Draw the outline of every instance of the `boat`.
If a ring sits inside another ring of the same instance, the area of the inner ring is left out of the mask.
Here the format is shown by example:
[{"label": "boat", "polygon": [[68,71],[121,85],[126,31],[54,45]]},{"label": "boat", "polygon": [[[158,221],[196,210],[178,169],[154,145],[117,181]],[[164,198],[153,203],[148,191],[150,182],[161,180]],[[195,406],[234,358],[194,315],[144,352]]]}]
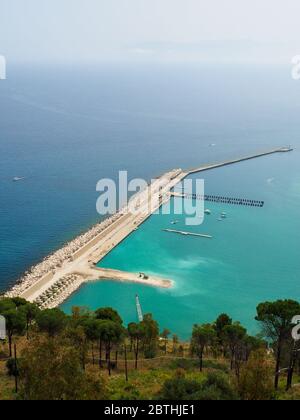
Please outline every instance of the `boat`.
[{"label": "boat", "polygon": [[14,177],[13,180],[13,182],[18,182],[23,180],[25,178],[23,177]]},{"label": "boat", "polygon": [[223,219],[227,218],[227,216],[226,212],[222,212],[221,215],[222,220]]},{"label": "boat", "polygon": [[171,224],[174,225],[178,224],[180,222],[177,220],[173,221],[172,220]]},{"label": "boat", "polygon": [[212,212],[210,211],[212,210],[206,209],[205,212],[206,215],[211,215]]}]

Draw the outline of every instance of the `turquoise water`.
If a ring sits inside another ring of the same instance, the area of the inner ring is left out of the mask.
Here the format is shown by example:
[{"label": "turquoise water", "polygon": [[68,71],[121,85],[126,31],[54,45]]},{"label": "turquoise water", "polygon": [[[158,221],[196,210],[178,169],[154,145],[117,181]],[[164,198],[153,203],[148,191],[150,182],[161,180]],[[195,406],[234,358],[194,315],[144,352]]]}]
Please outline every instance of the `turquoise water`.
[{"label": "turquoise water", "polygon": [[[211,321],[220,311],[228,311],[235,319],[239,319],[251,329],[256,329],[253,319],[256,304],[261,300],[282,297],[299,298],[299,211],[300,83],[291,79],[289,62],[285,67],[236,65],[210,66],[199,64],[122,64],[53,67],[10,65],[8,80],[0,82],[0,292],[4,292],[28,268],[101,219],[96,211],[96,182],[103,178],[117,179],[119,170],[128,170],[130,178],[141,177],[148,180],[174,167],[190,168],[208,162],[223,160],[290,143],[297,148],[293,154],[271,157],[206,173],[206,193],[238,196],[266,200],[265,209],[226,208],[228,219],[222,223],[216,221],[220,208],[210,205],[213,213],[197,231],[214,234],[214,239],[186,238],[161,232],[161,228],[170,227],[171,217],[153,217],[138,231],[107,257],[103,264],[114,267],[157,273],[175,279],[175,288],[167,291],[114,283],[91,283],[73,295],[64,306],[68,311],[74,303],[94,307],[108,305],[116,307],[127,322],[136,319],[134,296],[138,291],[145,312],[152,312],[163,327],[167,327],[187,338],[194,322]],[[12,183],[14,176],[26,177],[22,183]]]},{"label": "turquoise water", "polygon": [[[203,225],[196,227],[185,227],[185,216],[163,215],[153,215],[143,226],[112,252],[101,262],[101,266],[137,272],[141,271],[170,278],[176,282],[174,288],[169,290],[161,290],[146,286],[126,285],[109,282],[95,282],[84,286],[63,305],[64,309],[69,311],[72,305],[85,305],[95,308],[106,305],[116,307],[127,322],[136,320],[134,294],[139,293],[144,312],[152,312],[162,328],[167,327],[184,338],[188,337],[194,323],[213,321],[222,312],[226,312],[247,326],[253,334],[258,328],[254,320],[256,305],[262,301],[283,298],[300,299],[299,279],[300,265],[298,242],[300,225],[299,214],[300,194],[299,152],[271,156],[208,172],[202,175],[206,182],[206,192],[265,201],[265,208],[255,208],[214,204],[210,203],[205,204],[212,210],[212,215],[206,217]],[[175,218],[181,221],[175,228],[214,235],[212,240],[189,237],[163,232],[163,228],[172,228],[171,221]],[[222,222],[218,221],[219,213],[226,210],[228,218]]]}]

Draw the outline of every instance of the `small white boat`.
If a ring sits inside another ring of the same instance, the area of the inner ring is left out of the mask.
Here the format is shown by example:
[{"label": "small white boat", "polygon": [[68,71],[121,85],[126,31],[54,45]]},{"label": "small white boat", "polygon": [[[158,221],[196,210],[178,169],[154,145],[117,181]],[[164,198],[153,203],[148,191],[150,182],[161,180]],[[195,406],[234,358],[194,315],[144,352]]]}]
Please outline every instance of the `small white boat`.
[{"label": "small white boat", "polygon": [[13,182],[18,182],[24,180],[24,177],[14,177],[13,180]]},{"label": "small white boat", "polygon": [[206,215],[211,215],[212,212],[210,211],[212,210],[206,209],[205,212]]},{"label": "small white boat", "polygon": [[178,224],[180,222],[177,220],[173,221],[172,220],[171,224],[174,225]]},{"label": "small white boat", "polygon": [[227,218],[227,216],[226,212],[222,212],[221,215],[222,220],[223,219]]}]

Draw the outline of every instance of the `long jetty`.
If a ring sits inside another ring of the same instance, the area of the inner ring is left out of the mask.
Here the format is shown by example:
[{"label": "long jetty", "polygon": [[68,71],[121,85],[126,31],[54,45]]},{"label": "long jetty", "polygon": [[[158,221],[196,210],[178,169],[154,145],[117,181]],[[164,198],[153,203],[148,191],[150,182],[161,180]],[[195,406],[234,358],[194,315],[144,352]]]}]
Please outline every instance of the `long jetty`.
[{"label": "long jetty", "polygon": [[201,172],[232,165],[235,164],[255,159],[262,157],[268,156],[273,154],[290,152],[293,151],[293,147],[283,147],[279,148],[273,149],[267,151],[250,155],[249,155],[235,159],[212,164],[207,164],[197,168],[190,169],[188,172],[189,176],[190,175]]},{"label": "long jetty", "polygon": [[190,170],[175,169],[152,181],[146,189],[135,195],[135,211],[129,206],[122,209],[108,221],[104,221],[53,254],[27,272],[24,276],[6,295],[10,297],[20,296],[32,302],[36,302],[43,308],[58,306],[87,281],[102,279],[139,283],[156,287],[171,287],[172,280],[145,275],[142,279],[138,274],[106,269],[100,269],[95,266],[101,260],[141,225],[154,213],[171,199],[173,189],[184,179],[193,174],[226,166],[274,154],[293,151],[292,147],[284,147],[217,163],[204,165]]}]

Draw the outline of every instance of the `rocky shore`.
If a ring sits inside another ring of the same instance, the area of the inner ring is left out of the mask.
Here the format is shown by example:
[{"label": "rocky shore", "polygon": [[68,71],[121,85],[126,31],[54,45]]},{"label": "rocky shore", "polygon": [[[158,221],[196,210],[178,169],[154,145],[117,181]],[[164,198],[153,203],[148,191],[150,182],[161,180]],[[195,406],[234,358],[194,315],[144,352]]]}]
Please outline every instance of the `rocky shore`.
[{"label": "rocky shore", "polygon": [[119,219],[123,214],[121,211],[93,227],[85,233],[77,237],[55,252],[47,257],[40,263],[34,266],[21,277],[17,282],[6,294],[7,297],[11,297],[20,296],[24,291],[32,286],[44,276],[59,269],[65,264],[73,260],[73,255],[79,250],[90,242],[94,238]]}]

